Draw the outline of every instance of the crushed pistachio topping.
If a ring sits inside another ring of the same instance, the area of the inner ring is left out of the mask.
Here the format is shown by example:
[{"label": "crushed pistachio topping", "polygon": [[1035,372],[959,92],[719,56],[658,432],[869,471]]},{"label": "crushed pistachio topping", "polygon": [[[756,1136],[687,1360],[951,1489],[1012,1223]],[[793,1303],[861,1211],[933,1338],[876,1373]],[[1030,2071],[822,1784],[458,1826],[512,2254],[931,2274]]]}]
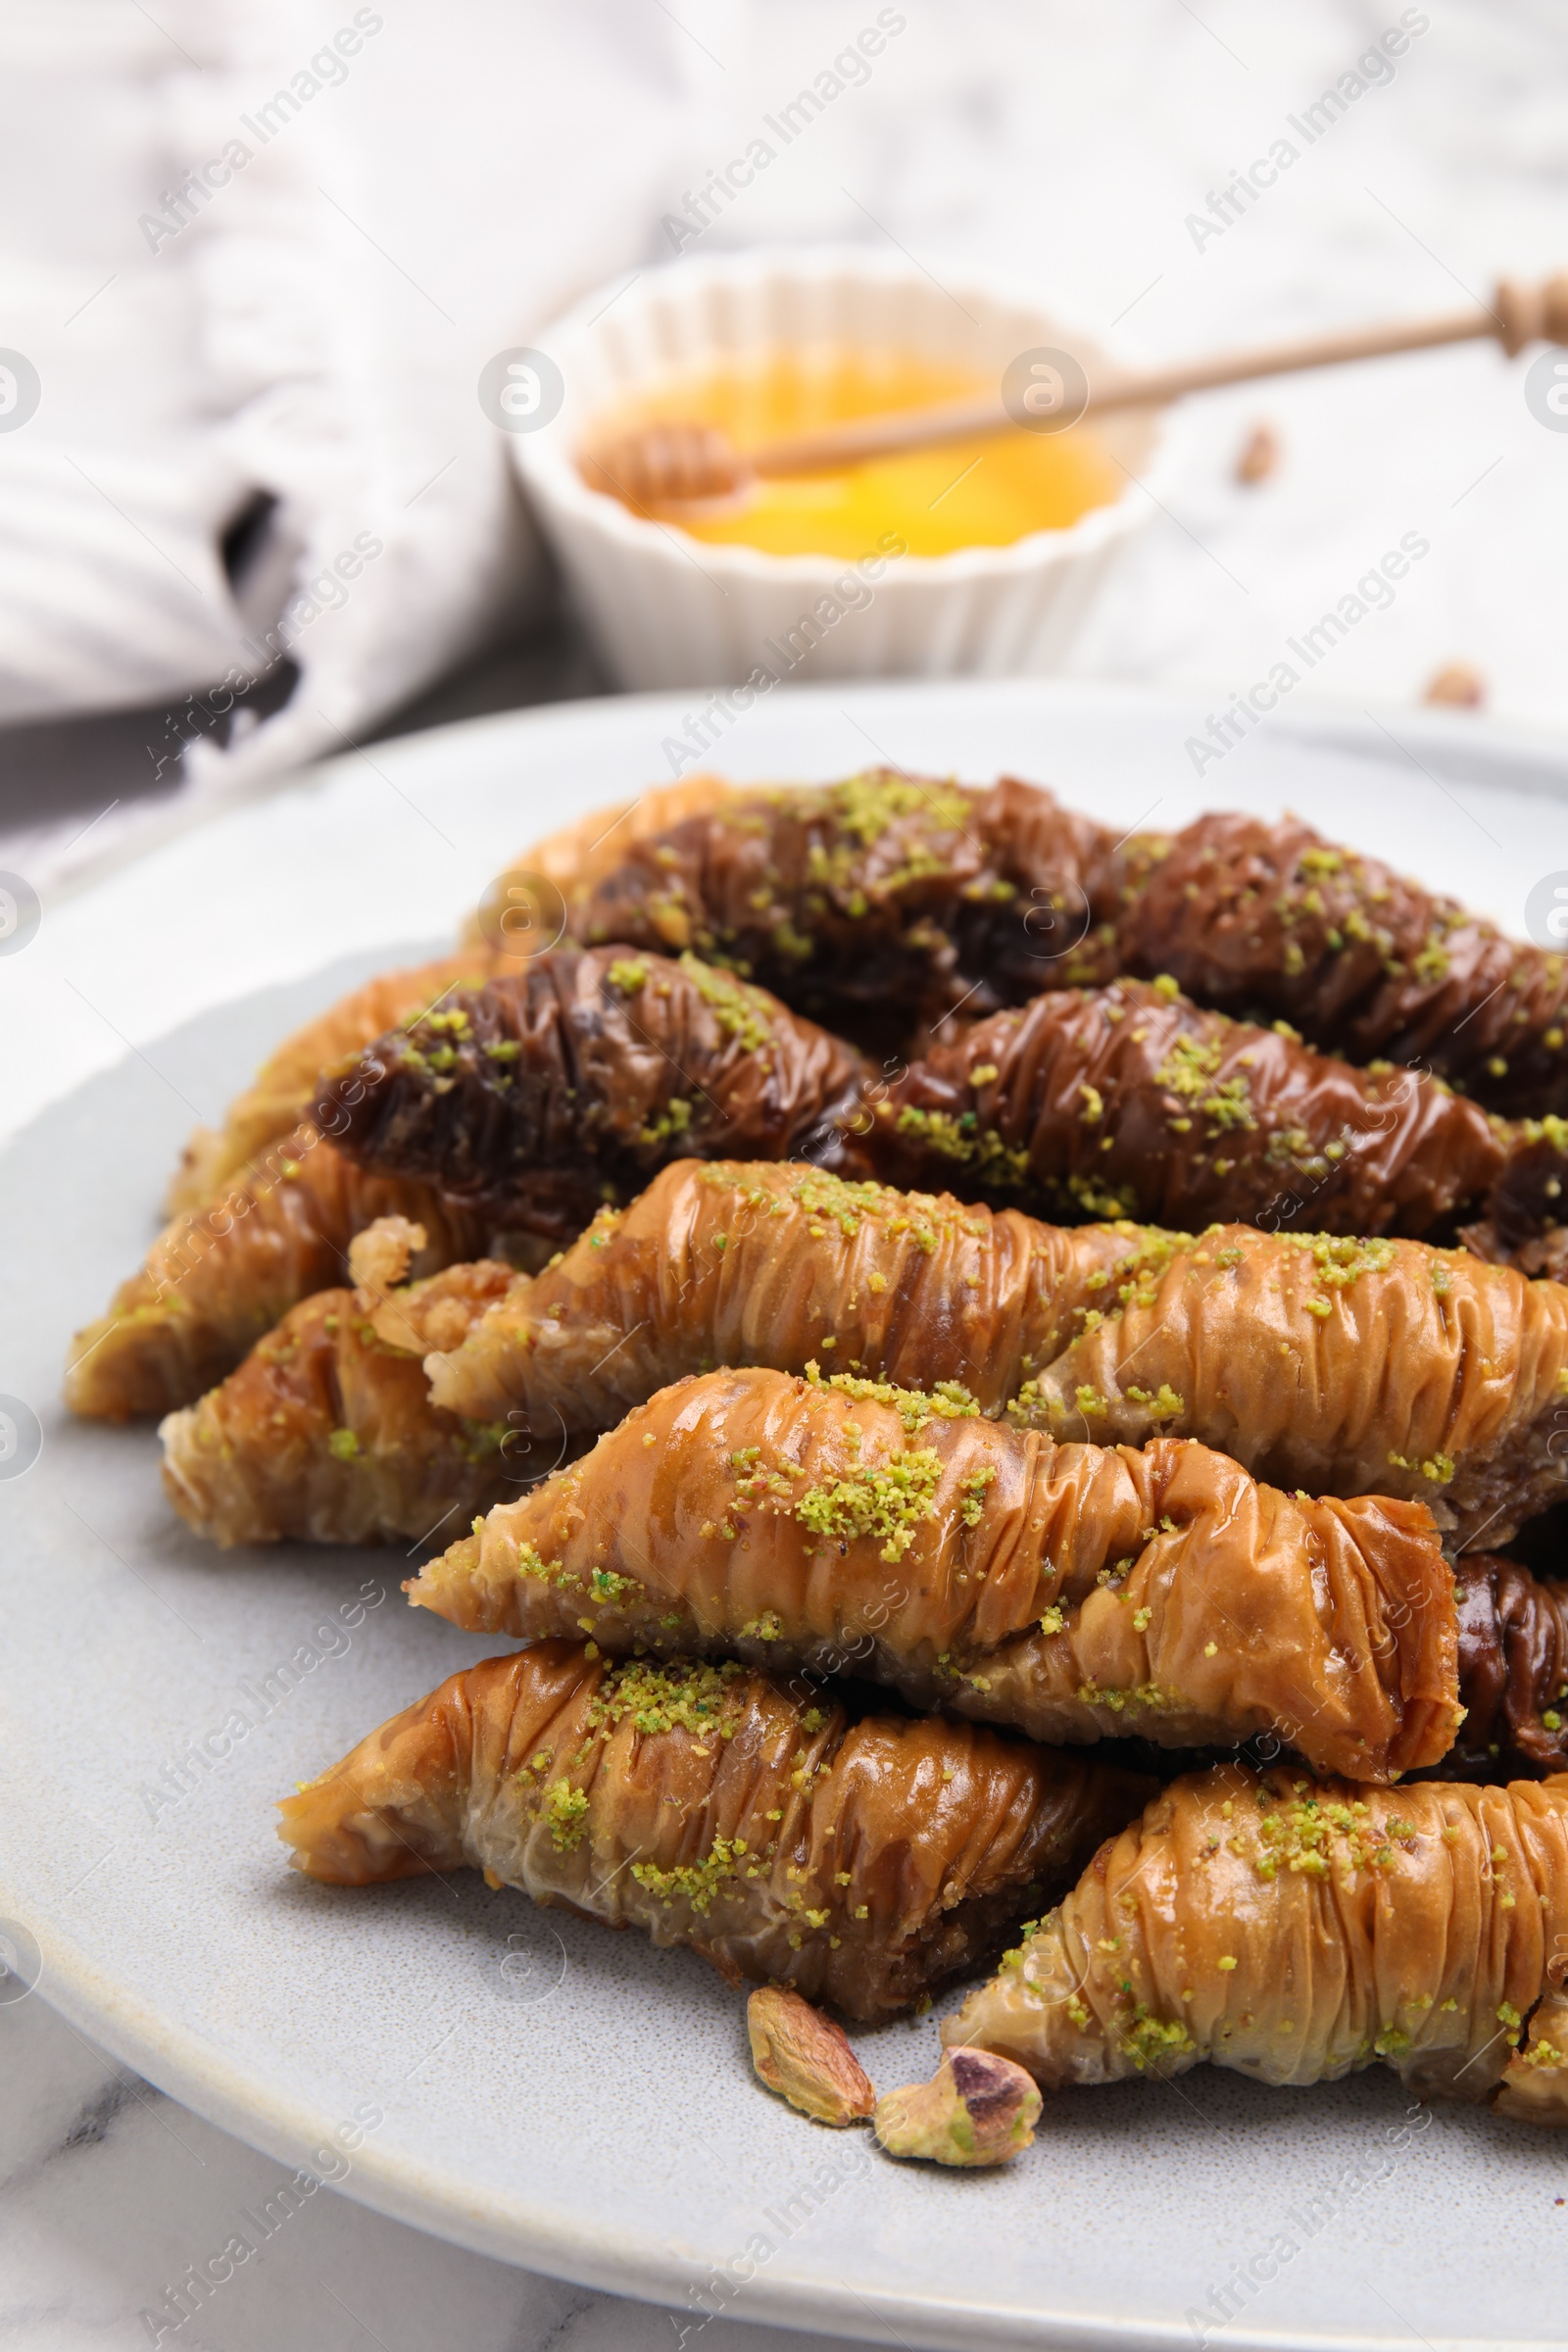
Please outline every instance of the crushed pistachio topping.
[{"label": "crushed pistachio topping", "polygon": [[1253,1130],[1258,1123],[1250,1105],[1250,1077],[1244,1069],[1222,1082],[1218,1076],[1224,1054],[1222,1039],[1184,1033],[1174,1038],[1164,1058],[1153,1073],[1155,1083],[1194,1107],[1210,1120],[1213,1133],[1236,1128]]},{"label": "crushed pistachio topping", "polygon": [[555,1845],[562,1850],[572,1850],[579,1844],[586,1830],[589,1801],[587,1793],[563,1778],[552,1783],[545,1795],[542,1810]]},{"label": "crushed pistachio topping", "polygon": [[807,795],[791,796],[802,803],[816,803],[802,808],[803,815],[825,815],[863,847],[871,847],[899,819],[923,815],[945,831],[963,831],[972,823],[974,811],[969,798],[955,784],[917,784],[892,772],[867,771]]},{"label": "crushed pistachio topping", "polygon": [[1137,2071],[1142,2073],[1149,2065],[1179,2056],[1197,2047],[1183,2021],[1163,2021],[1152,2015],[1145,2003],[1140,2002],[1126,2015],[1117,2015],[1114,2028],[1124,2052],[1132,2061]]},{"label": "crushed pistachio topping", "polygon": [[837,1225],[844,1238],[855,1239],[865,1217],[891,1217],[904,1208],[907,1197],[870,1180],[856,1182],[811,1169],[791,1186],[792,1197],[806,1213]]},{"label": "crushed pistachio topping", "polygon": [[643,1596],[643,1588],[638,1581],[602,1567],[595,1567],[589,1572],[589,1591],[593,1598],[615,1605]]},{"label": "crushed pistachio topping", "polygon": [[828,1540],[843,1543],[862,1538],[880,1541],[880,1558],[896,1564],[909,1547],[919,1522],[934,1516],[934,1499],[942,1465],[933,1447],[907,1447],[876,1464],[856,1463],[842,1476],[809,1489],[796,1503],[795,1515],[805,1527]]},{"label": "crushed pistachio topping", "polygon": [[1254,1844],[1249,1849],[1244,1838],[1238,1846],[1260,1878],[1272,1881],[1283,1867],[1289,1874],[1326,1879],[1337,1869],[1345,1883],[1351,1884],[1359,1871],[1384,1873],[1394,1864],[1397,1844],[1407,1844],[1416,1836],[1411,1824],[1395,1814],[1380,1825],[1364,1800],[1325,1801],[1298,1783],[1296,1795],[1282,1799],[1265,1784],[1254,1792],[1257,1819]]},{"label": "crushed pistachio topping", "polygon": [[[1394,1263],[1397,1255],[1396,1245],[1387,1238],[1360,1239],[1320,1234],[1282,1233],[1280,1240],[1312,1257],[1320,1290],[1326,1293],[1349,1289],[1363,1273],[1380,1273]],[[1307,1301],[1309,1311],[1320,1312],[1333,1302],[1326,1298],[1319,1302]]]},{"label": "crushed pistachio topping", "polygon": [[1151,1419],[1156,1422],[1180,1417],[1186,1412],[1185,1399],[1166,1383],[1161,1383],[1158,1392],[1152,1393],[1130,1385],[1125,1393],[1131,1400],[1145,1406]]},{"label": "crushed pistachio topping", "polygon": [[746,1051],[759,1052],[772,1041],[771,1003],[766,993],[707,964],[687,951],[680,956],[680,967],[714,1014],[720,1028]]},{"label": "crushed pistachio topping", "polygon": [[726,1740],[735,1736],[744,1699],[736,1685],[744,1680],[746,1669],[734,1661],[672,1660],[661,1663],[637,1658],[609,1667],[587,1709],[588,1721],[595,1732],[606,1731],[628,1718],[637,1732],[653,1736],[678,1729],[699,1735],[711,1734]]},{"label": "crushed pistachio topping", "polygon": [[961,1489],[964,1498],[960,1508],[960,1516],[965,1526],[971,1527],[977,1524],[983,1512],[986,1489],[996,1480],[997,1472],[994,1466],[985,1466],[961,1482]]},{"label": "crushed pistachio topping", "polygon": [[1029,1181],[1030,1157],[1027,1146],[1009,1147],[994,1127],[982,1127],[971,1110],[958,1115],[901,1104],[895,1125],[899,1134],[916,1137],[927,1150],[970,1167],[986,1181],[999,1186],[1021,1187]]},{"label": "crushed pistachio topping", "polygon": [[691,1126],[693,1106],[689,1101],[676,1097],[670,1100],[662,1113],[639,1130],[639,1141],[646,1145],[654,1145],[685,1134]]},{"label": "crushed pistachio topping", "polygon": [[668,1905],[684,1900],[697,1915],[707,1915],[716,1896],[736,1874],[750,1849],[747,1839],[715,1837],[707,1855],[692,1863],[678,1864],[665,1868],[645,1861],[631,1864],[631,1877],[659,1900]]},{"label": "crushed pistachio topping", "polygon": [[1419,1470],[1429,1481],[1440,1485],[1449,1483],[1455,1475],[1455,1464],[1452,1458],[1441,1453],[1418,1461],[1412,1460],[1391,1449],[1388,1456],[1390,1465],[1407,1470]]},{"label": "crushed pistachio topping", "polygon": [[834,1391],[857,1401],[873,1401],[897,1408],[908,1434],[913,1434],[934,1419],[953,1420],[979,1416],[979,1402],[961,1383],[951,1381],[938,1382],[930,1393],[909,1390],[848,1373],[823,1376],[815,1362],[807,1365],[805,1377],[811,1388]]},{"label": "crushed pistachio topping", "polygon": [[1171,1703],[1172,1694],[1154,1683],[1123,1689],[1102,1686],[1091,1681],[1080,1686],[1075,1695],[1082,1705],[1106,1707],[1112,1714],[1119,1714],[1131,1707],[1164,1708]]}]

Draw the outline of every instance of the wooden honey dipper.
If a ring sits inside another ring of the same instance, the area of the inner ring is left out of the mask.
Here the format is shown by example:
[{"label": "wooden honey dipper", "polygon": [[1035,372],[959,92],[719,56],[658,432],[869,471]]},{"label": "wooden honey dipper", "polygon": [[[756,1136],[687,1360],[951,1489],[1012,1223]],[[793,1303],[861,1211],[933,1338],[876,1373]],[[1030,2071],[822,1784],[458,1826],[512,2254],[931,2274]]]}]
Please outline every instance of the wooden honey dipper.
[{"label": "wooden honey dipper", "polygon": [[[585,445],[578,467],[587,483],[641,511],[736,499],[758,478],[827,472],[876,457],[1020,427],[1021,421],[999,391],[921,409],[858,419],[769,444],[743,456],[717,426],[678,420],[646,425]],[[1493,304],[1436,318],[1358,329],[1139,372],[1122,372],[1093,386],[1080,367],[1078,387],[1064,381],[1061,370],[1036,370],[1038,380],[1020,392],[1021,403],[1042,422],[1027,429],[1061,429],[1086,415],[1168,402],[1187,393],[1300,370],[1476,340],[1494,339],[1510,358],[1536,340],[1568,345],[1568,271],[1533,287],[1500,280]]]}]

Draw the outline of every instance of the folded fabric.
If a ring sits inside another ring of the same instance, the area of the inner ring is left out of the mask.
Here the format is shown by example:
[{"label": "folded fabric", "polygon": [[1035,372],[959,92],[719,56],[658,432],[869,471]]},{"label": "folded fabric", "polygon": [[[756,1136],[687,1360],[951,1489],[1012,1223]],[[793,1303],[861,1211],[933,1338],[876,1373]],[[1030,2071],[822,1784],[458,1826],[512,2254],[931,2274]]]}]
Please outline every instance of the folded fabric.
[{"label": "folded fabric", "polygon": [[[681,163],[695,92],[723,84],[718,67],[673,18],[626,0],[587,0],[568,11],[476,0],[437,25],[351,0],[167,0],[157,12],[29,9],[10,95],[43,152],[91,153],[92,170],[52,175],[48,207],[32,209],[24,297],[8,285],[6,342],[23,353],[23,400],[37,379],[36,412],[6,434],[0,495],[0,724],[66,711],[168,702],[168,725],[152,731],[148,781],[179,779],[199,799],[340,749],[467,652],[516,624],[546,581],[538,543],[512,483],[507,438],[480,409],[480,369],[598,281],[634,268]],[[285,656],[302,673],[280,710],[255,724],[255,689]],[[34,886],[72,870],[67,841],[35,836],[27,869]],[[137,821],[128,801],[96,830],[86,856]],[[235,578],[226,577],[221,542],[246,515]]]}]

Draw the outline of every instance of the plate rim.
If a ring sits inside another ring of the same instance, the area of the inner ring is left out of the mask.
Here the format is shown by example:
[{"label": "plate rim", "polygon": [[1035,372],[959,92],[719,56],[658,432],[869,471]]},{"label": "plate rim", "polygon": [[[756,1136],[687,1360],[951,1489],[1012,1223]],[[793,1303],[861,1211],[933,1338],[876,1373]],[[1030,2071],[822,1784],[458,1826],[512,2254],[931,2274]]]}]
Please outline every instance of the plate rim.
[{"label": "plate rim", "polygon": [[[595,2289],[678,2310],[691,2289],[693,2266],[675,2240],[616,2239],[608,2224],[515,2225],[504,2221],[498,2192],[463,2187],[445,2164],[393,2156],[367,2140],[344,2179],[320,2183],[371,2210],[479,2254]],[[976,2305],[958,2296],[855,2287],[848,2292],[859,2309],[848,2308],[843,2294],[773,2256],[757,2302],[702,2315],[701,2327],[718,2319],[877,2342],[889,2331],[930,2352],[970,2344],[1011,2352],[1021,2343],[1056,2352],[1191,2352],[1193,2333],[1187,2323],[1159,2325],[1097,2315],[1055,2320],[1019,2303]],[[77,2003],[90,1980],[108,1981],[78,1953],[68,1999],[44,1995],[48,2005],[190,2111],[282,2163],[295,2164],[300,2147],[329,2136],[334,2119],[323,2106],[319,2123],[307,2122],[312,2104],[252,2083],[252,2071],[229,2060],[188,2030],[137,2022],[148,2005],[114,1990],[101,2010]],[[1377,2336],[1237,2328],[1227,2323],[1224,2352],[1401,2352],[1411,2330]],[[1503,2336],[1490,2328],[1483,2333],[1438,2338],[1430,2352],[1544,2352],[1543,2338]],[[181,2035],[207,2056],[204,2072],[189,2066],[174,2046]],[[39,1938],[53,1981],[64,1939]]]},{"label": "plate rim", "polygon": [[[1552,798],[1568,798],[1568,729],[1502,719],[1486,712],[1334,695],[1308,687],[1261,722],[1258,734],[1313,742],[1391,761],[1389,744],[1402,750],[1396,728],[1434,754],[1455,757],[1455,765],[1497,762],[1505,772],[1476,777],[1483,785],[1505,784]],[[937,699],[971,695],[993,703],[1054,702],[1088,711],[1127,702],[1203,724],[1199,706],[1228,706],[1233,689],[1215,673],[1171,682],[1056,676],[939,677],[893,676],[783,682],[768,696],[768,708],[875,699],[891,694]],[[82,860],[48,888],[49,902],[57,906],[77,900],[171,844],[272,801],[327,789],[366,758],[358,749],[241,780],[219,791],[189,790],[150,812],[130,843]],[[637,721],[663,712],[679,725],[682,712],[733,689],[732,679],[714,678],[677,689],[590,695],[486,712],[388,736],[369,737],[379,760],[399,762],[455,750],[463,741],[564,724],[572,729],[610,711]]]}]

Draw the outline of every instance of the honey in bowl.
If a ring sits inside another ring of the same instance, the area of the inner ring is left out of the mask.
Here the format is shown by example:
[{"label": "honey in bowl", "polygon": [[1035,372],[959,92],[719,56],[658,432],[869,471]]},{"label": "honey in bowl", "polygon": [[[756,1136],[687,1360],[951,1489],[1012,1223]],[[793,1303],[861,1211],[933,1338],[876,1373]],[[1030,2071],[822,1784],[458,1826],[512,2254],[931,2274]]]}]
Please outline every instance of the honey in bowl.
[{"label": "honey in bowl", "polygon": [[[682,513],[681,528],[709,543],[743,544],[772,555],[811,555],[856,562],[897,533],[913,556],[937,557],[967,547],[1007,545],[1039,531],[1067,528],[1092,510],[1115,502],[1126,480],[1092,428],[1082,424],[1047,435],[1016,429],[873,459],[830,473],[757,479],[737,502]],[[617,434],[660,421],[676,420],[716,425],[743,455],[763,445],[850,419],[943,404],[994,390],[994,378],[902,351],[832,347],[775,349],[733,357],[666,378],[599,422]]]}]

